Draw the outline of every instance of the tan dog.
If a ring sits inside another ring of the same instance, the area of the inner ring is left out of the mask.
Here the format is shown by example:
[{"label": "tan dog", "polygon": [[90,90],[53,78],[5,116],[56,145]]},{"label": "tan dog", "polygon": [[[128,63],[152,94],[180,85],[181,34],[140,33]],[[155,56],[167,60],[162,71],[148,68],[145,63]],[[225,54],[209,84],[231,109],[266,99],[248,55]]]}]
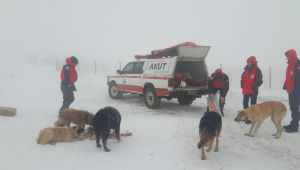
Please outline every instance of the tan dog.
[{"label": "tan dog", "polygon": [[250,120],[252,124],[248,134],[247,132],[245,135],[248,136],[254,137],[262,123],[267,117],[271,117],[272,121],[276,127],[277,130],[276,133],[272,135],[276,137],[274,138],[280,138],[283,131],[283,127],[281,125],[282,120],[283,120],[286,115],[287,111],[285,105],[280,102],[273,101],[270,101],[259,104],[257,104],[250,106],[250,107],[243,110],[239,111],[237,116],[234,120],[238,122],[245,120]]},{"label": "tan dog", "polygon": [[82,140],[79,136],[83,131],[83,129],[79,129],[78,127],[51,127],[43,129],[39,132],[39,134],[37,139],[37,143],[40,144],[44,145],[45,144],[54,144],[57,142],[70,142],[78,140]]},{"label": "tan dog", "polygon": [[77,110],[72,108],[68,108],[59,112],[58,120],[55,123],[55,127],[70,126],[71,123],[73,123],[77,125],[81,128],[85,128],[85,124],[92,125],[92,120],[93,122],[94,115],[86,111],[82,110]]}]

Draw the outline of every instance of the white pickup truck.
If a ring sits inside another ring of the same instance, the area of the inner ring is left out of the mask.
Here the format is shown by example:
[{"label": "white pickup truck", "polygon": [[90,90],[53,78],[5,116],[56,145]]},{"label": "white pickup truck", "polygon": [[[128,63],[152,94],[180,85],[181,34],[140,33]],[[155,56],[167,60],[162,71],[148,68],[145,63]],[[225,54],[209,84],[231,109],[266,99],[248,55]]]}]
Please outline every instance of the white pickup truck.
[{"label": "white pickup truck", "polygon": [[176,97],[180,105],[190,105],[195,99],[207,94],[208,90],[207,82],[208,78],[208,73],[205,61],[205,58],[210,50],[210,46],[199,46],[191,42],[186,42],[164,49],[152,51],[150,55],[135,55],[136,61],[130,62],[121,70],[117,70],[117,75],[111,75],[107,77],[108,91],[111,98],[116,99],[121,98],[123,93],[131,93],[144,95],[146,106],[151,109],[155,109],[160,106],[161,98],[165,98],[169,100]]}]

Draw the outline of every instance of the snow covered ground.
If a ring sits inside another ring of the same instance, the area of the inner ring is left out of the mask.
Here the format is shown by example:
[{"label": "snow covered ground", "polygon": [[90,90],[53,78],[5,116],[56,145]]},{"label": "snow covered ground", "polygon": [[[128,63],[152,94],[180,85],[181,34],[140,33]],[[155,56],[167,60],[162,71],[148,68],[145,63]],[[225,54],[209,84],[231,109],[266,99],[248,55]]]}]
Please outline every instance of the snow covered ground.
[{"label": "snow covered ground", "polygon": [[[156,169],[165,170],[192,170],[196,169],[227,170],[255,169],[260,170],[295,170],[300,169],[300,133],[288,134],[284,132],[281,139],[274,139],[271,135],[276,129],[269,119],[264,122],[255,138],[244,136],[251,126],[232,121],[238,110],[242,108],[242,97],[239,86],[241,70],[230,69],[226,70],[231,79],[231,87],[227,97],[227,102],[225,106],[225,115],[220,140],[219,153],[209,152],[205,161],[200,160],[200,152],[197,148],[197,142],[199,141],[198,124],[206,108],[206,98],[197,99],[190,107],[179,106],[176,100],[169,101],[163,100],[159,110],[151,110],[146,107],[141,97],[133,96],[126,96],[120,100],[111,100],[107,92],[106,77],[107,73],[99,73],[95,75],[91,72],[86,72],[81,68],[79,72],[79,79],[76,85],[78,90],[75,94],[75,101],[71,106],[78,109],[87,110],[94,113],[100,108],[110,105],[118,109],[122,114],[121,131],[130,130],[134,136],[124,138],[119,144],[116,140],[108,140],[108,146],[113,150],[107,153],[100,149],[96,148],[95,141],[86,140],[69,143],[58,143],[54,145],[38,145],[35,140],[40,130],[53,125],[57,118],[58,112],[62,102],[62,96],[59,85],[59,71],[55,71],[55,65],[49,65],[38,63],[34,64],[9,60],[0,63],[0,106],[9,106],[16,107],[18,111],[16,117],[0,117],[0,132],[1,136],[0,143],[0,170],[31,170],[36,169],[45,170],[86,169],[90,170],[97,169],[152,170]],[[272,100],[281,101],[288,107],[287,95],[281,88],[284,72],[279,72],[274,79],[274,85],[273,89],[268,89],[267,78],[265,76],[265,83],[260,90],[258,102]],[[283,122],[288,123],[290,119],[290,110]]]}]

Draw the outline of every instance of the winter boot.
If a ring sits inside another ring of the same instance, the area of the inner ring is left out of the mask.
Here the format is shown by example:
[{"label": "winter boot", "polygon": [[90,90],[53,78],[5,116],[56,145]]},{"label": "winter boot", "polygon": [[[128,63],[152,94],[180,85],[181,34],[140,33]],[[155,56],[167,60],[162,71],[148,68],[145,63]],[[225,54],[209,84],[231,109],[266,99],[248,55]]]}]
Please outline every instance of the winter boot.
[{"label": "winter boot", "polygon": [[291,126],[287,128],[285,128],[285,132],[290,133],[298,132],[298,129],[300,128]]},{"label": "winter boot", "polygon": [[283,128],[286,129],[291,128],[292,125],[290,124],[288,125],[284,125]]}]

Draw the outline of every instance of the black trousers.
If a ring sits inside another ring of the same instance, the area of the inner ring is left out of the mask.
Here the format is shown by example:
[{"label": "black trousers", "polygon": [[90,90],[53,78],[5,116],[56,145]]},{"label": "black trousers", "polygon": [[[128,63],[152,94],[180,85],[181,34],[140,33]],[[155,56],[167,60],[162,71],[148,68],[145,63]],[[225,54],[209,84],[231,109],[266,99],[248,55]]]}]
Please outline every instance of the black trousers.
[{"label": "black trousers", "polygon": [[251,105],[253,105],[257,103],[257,99],[258,93],[254,93],[256,94],[244,95],[243,100],[243,105],[244,109],[249,107],[249,98],[251,102],[250,101]]},{"label": "black trousers", "polygon": [[61,90],[63,94],[63,103],[60,109],[60,111],[64,109],[69,108],[70,104],[74,101],[74,95],[73,90],[74,90],[72,86],[69,86],[65,84],[61,84]]},{"label": "black trousers", "polygon": [[294,93],[290,93],[292,94],[289,94],[289,105],[291,112],[291,116],[292,120],[291,120],[290,124],[292,127],[299,128],[299,124],[300,114],[299,110],[300,102],[300,96]]},{"label": "black trousers", "polygon": [[224,99],[224,103],[221,102],[221,97],[219,97],[219,104],[222,115],[223,113],[225,102],[225,96]]}]

